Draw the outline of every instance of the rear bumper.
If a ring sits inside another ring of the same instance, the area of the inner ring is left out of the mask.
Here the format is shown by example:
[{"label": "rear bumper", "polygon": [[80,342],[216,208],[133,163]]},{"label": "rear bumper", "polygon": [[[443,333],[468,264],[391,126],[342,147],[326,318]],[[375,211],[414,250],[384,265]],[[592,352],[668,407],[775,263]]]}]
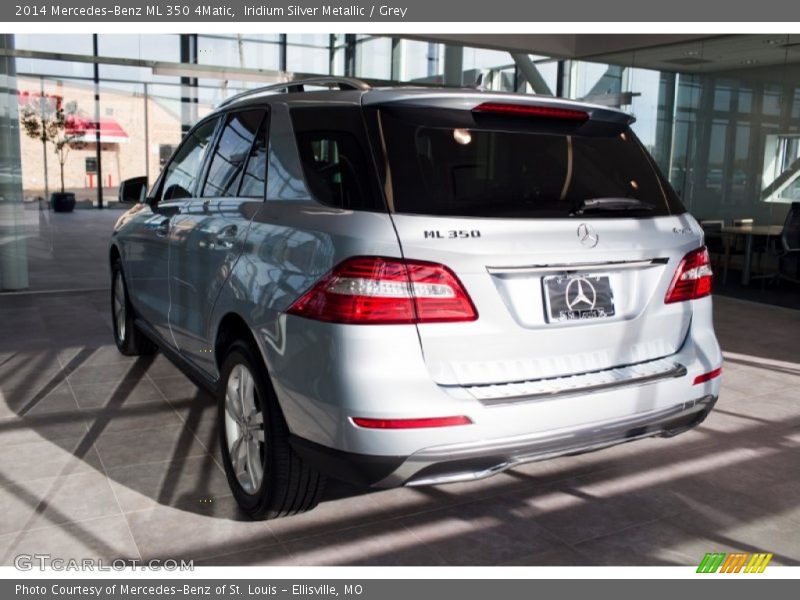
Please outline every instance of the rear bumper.
[{"label": "rear bumper", "polygon": [[656,436],[669,437],[682,433],[698,425],[705,419],[717,400],[716,396],[707,395],[663,409],[648,411],[613,420],[513,437],[435,446],[423,449],[407,457],[395,456],[372,456],[345,452],[327,448],[300,438],[292,438],[292,446],[311,466],[329,475],[349,482],[383,488],[407,485],[411,486],[432,485],[482,479],[521,464],[572,454],[585,453],[623,443]]},{"label": "rear bumper", "polygon": [[[674,435],[703,421],[719,395],[720,378],[694,384],[695,378],[722,365],[722,356],[711,325],[711,302],[709,298],[694,303],[694,319],[682,348],[670,357],[648,363],[565,380],[536,382],[531,386],[493,386],[487,390],[437,385],[426,368],[414,327],[373,328],[332,325],[288,317],[285,327],[287,350],[270,354],[270,374],[298,452],[321,471],[346,480],[383,487],[426,484],[480,478],[524,462],[588,451],[644,437]],[[373,429],[356,426],[352,418],[397,419],[457,416],[468,416],[471,425],[397,430]],[[551,384],[562,390],[552,394]],[[494,397],[483,397],[484,390]]]},{"label": "rear bumper", "polygon": [[527,436],[440,446],[424,449],[410,456],[391,475],[376,483],[376,487],[392,487],[402,485],[429,485],[485,478],[520,464],[551,458],[567,454],[579,454],[647,437],[677,435],[701,423],[716,402],[716,397],[706,396],[664,409],[640,413],[618,420],[543,432]]}]

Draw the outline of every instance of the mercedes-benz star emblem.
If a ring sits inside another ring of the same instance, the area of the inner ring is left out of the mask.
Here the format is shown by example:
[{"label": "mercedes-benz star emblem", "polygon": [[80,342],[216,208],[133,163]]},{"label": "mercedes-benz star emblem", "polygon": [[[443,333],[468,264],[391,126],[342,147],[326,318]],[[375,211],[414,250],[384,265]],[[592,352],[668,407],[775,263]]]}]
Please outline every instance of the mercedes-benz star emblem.
[{"label": "mercedes-benz star emblem", "polygon": [[577,306],[584,310],[590,310],[594,308],[596,303],[596,291],[593,285],[586,279],[581,277],[570,280],[565,291],[565,299],[568,309],[572,310]]},{"label": "mercedes-benz star emblem", "polygon": [[577,232],[577,236],[582,246],[589,248],[594,248],[599,243],[599,237],[592,227],[585,223],[579,225]]}]

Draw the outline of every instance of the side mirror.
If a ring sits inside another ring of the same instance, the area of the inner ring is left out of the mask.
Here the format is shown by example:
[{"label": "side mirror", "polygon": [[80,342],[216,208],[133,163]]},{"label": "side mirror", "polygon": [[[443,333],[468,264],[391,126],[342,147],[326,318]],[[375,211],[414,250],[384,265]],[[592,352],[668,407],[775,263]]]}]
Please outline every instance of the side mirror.
[{"label": "side mirror", "polygon": [[119,187],[118,196],[119,203],[139,203],[145,201],[147,192],[148,182],[146,177],[136,177],[122,181]]}]

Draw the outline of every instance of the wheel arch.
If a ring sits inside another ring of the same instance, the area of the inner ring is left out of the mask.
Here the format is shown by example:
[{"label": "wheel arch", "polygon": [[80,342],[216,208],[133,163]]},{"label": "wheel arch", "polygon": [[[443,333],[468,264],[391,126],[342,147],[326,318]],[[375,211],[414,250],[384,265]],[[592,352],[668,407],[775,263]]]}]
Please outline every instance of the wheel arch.
[{"label": "wheel arch", "polygon": [[231,344],[238,340],[244,340],[252,344],[255,350],[261,355],[261,350],[253,333],[252,330],[243,317],[237,313],[233,312],[227,312],[220,320],[216,328],[214,339],[214,359],[218,372],[220,371],[225,358],[226,353]]},{"label": "wheel arch", "polygon": [[112,243],[109,249],[109,265],[112,266],[116,260],[122,258],[121,253],[116,243]]}]

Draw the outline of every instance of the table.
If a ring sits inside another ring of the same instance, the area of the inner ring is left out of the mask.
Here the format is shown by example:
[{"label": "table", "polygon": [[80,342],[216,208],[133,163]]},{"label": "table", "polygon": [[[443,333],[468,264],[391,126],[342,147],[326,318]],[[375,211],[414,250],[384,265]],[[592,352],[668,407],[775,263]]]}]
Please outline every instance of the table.
[{"label": "table", "polygon": [[741,281],[742,285],[746,285],[750,284],[751,272],[753,236],[780,236],[783,230],[783,226],[779,225],[754,225],[751,224],[735,226],[731,225],[722,227],[722,233],[737,236],[745,236],[744,259]]}]

